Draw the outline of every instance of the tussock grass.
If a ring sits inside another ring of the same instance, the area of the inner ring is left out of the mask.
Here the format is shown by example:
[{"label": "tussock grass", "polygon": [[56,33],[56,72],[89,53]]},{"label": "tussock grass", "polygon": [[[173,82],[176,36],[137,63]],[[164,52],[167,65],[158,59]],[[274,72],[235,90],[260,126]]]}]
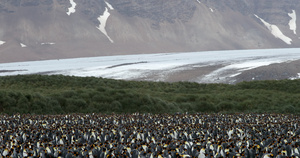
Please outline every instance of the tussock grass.
[{"label": "tussock grass", "polygon": [[221,84],[202,84],[187,82],[167,83],[161,82],[127,81],[107,79],[91,77],[79,77],[56,75],[51,76],[37,75],[20,75],[18,76],[12,76],[0,77],[0,113],[14,114],[12,113],[49,114],[86,113],[132,113],[136,112],[145,113],[165,113],[188,112],[193,113],[197,112],[214,113],[222,112],[223,113],[290,113],[299,114],[300,110],[300,80],[261,81],[243,82],[235,85]]}]

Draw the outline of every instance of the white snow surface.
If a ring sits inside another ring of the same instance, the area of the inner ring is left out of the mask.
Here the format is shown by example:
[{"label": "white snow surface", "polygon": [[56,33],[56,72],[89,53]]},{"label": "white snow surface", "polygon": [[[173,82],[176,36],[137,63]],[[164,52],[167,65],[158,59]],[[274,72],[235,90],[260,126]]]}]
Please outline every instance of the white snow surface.
[{"label": "white snow surface", "polygon": [[293,34],[297,34],[296,31],[297,26],[296,23],[296,14],[295,10],[292,10],[292,13],[288,13],[288,14],[291,18],[291,20],[289,22],[290,30],[291,30],[295,33]]},{"label": "white snow surface", "polygon": [[110,10],[114,10],[114,9],[111,4],[105,1],[106,4]]},{"label": "white snow surface", "polygon": [[280,39],[285,42],[285,43],[290,45],[292,41],[292,39],[284,35],[278,27],[278,26],[270,24],[258,16],[254,14],[257,18],[261,20],[261,21],[268,29],[275,37]]},{"label": "white snow surface", "polygon": [[211,12],[213,12],[215,11],[211,8],[209,8]]},{"label": "white snow surface", "polygon": [[0,45],[2,45],[6,43],[5,41],[1,41],[0,39]]},{"label": "white snow surface", "polygon": [[289,79],[291,80],[300,79],[300,72],[299,74],[298,72],[296,77],[290,77]]},{"label": "white snow surface", "polygon": [[108,13],[108,9],[109,8],[105,7],[105,10],[102,16],[101,14],[98,18],[98,19],[100,23],[99,27],[97,27],[109,40],[111,43],[115,43],[114,42],[107,33],[105,27],[106,27],[106,23],[108,18],[110,15],[109,11]]},{"label": "white snow surface", "polygon": [[44,42],[46,43],[41,43],[41,45],[54,45],[56,43],[52,42]]},{"label": "white snow surface", "polygon": [[200,0],[197,0],[198,3],[201,4]]},{"label": "white snow surface", "polygon": [[77,4],[73,1],[75,0],[70,0],[71,7],[69,8],[68,9],[67,15],[69,15],[70,16],[73,12],[74,14],[76,10],[75,9]]},{"label": "white snow surface", "polygon": [[[96,57],[67,59],[38,61],[7,63],[0,64],[0,70],[11,70],[0,73],[0,76],[31,74],[38,74],[36,73],[52,75],[56,74],[80,76],[92,76],[116,79],[133,80],[143,78],[154,81],[164,81],[169,73],[193,69],[198,67],[224,65],[204,76],[201,76],[194,81],[201,83],[222,83],[234,80],[234,77],[247,70],[275,63],[279,63],[288,62],[300,59],[300,48],[292,48],[290,49],[272,49],[250,50],[221,51],[201,52],[175,53],[147,54]],[[159,76],[159,78],[150,78],[154,75]]]},{"label": "white snow surface", "polygon": [[20,42],[20,46],[23,48],[27,47],[25,44],[21,43]]}]

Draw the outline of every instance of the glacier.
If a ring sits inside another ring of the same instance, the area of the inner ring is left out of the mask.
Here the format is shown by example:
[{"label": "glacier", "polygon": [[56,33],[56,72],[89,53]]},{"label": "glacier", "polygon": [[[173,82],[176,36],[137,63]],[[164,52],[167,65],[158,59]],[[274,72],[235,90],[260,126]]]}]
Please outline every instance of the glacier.
[{"label": "glacier", "polygon": [[[31,74],[38,74],[53,75],[58,74],[84,77],[89,76],[127,80],[137,80],[141,78],[152,81],[164,81],[168,76],[168,74],[176,72],[183,72],[192,68],[199,68],[209,66],[223,65],[203,76],[198,78],[195,82],[204,83],[221,83],[226,80],[233,78],[243,72],[251,69],[276,63],[281,63],[294,61],[300,59],[300,48],[287,48],[285,49],[268,49],[246,50],[216,51],[193,52],[171,53],[145,54],[92,57],[83,58],[63,59],[36,61],[5,63],[0,64],[0,76],[22,75]],[[153,78],[154,75],[159,76],[158,78]]]}]

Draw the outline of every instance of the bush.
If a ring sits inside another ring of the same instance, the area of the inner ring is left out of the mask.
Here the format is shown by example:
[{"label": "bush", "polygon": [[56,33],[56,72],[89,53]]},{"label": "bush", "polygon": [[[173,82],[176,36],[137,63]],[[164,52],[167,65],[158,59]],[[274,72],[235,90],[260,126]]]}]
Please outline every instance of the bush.
[{"label": "bush", "polygon": [[[87,104],[85,101],[86,100],[80,99],[68,99],[67,102],[67,109],[72,111],[73,112],[80,112],[80,110],[84,109]],[[76,108],[72,110],[70,108]]]},{"label": "bush", "polygon": [[10,114],[18,112],[23,113],[48,114],[74,113],[77,112],[83,113],[96,112],[109,113],[113,112],[122,113],[142,112],[149,113],[200,112],[258,112],[295,113],[299,114],[300,104],[299,100],[300,94],[300,80],[262,81],[244,82],[236,85],[218,84],[201,84],[186,82],[171,83],[157,82],[126,81],[89,77],[77,77],[57,75],[50,76],[34,75],[20,76],[14,76],[0,77],[0,112]]},{"label": "bush", "polygon": [[111,103],[111,107],[110,111],[113,112],[121,112],[122,108],[122,104],[118,101],[114,101]]},{"label": "bush", "polygon": [[292,105],[288,105],[284,106],[282,111],[285,113],[295,113],[296,112],[296,108]]},{"label": "bush", "polygon": [[199,101],[201,102],[197,102],[195,110],[197,112],[216,112],[217,110],[217,108],[212,104],[208,102],[204,101]]},{"label": "bush", "polygon": [[227,102],[229,101],[225,102],[220,102],[217,106],[216,108],[218,112],[221,112],[232,111],[233,107],[234,109],[234,104],[231,102]]}]

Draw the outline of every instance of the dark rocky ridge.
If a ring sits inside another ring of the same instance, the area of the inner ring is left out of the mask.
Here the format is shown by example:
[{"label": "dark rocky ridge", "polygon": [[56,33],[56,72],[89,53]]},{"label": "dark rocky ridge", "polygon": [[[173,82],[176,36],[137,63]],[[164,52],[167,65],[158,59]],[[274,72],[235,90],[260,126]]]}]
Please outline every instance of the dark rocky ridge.
[{"label": "dark rocky ridge", "polygon": [[[79,57],[124,54],[148,53],[217,50],[240,49],[280,48],[289,47],[300,47],[299,37],[290,30],[288,24],[291,18],[287,15],[295,9],[297,16],[300,11],[300,1],[294,0],[285,1],[277,0],[220,0],[216,1],[206,0],[200,0],[201,4],[196,0],[165,0],[161,1],[153,0],[109,0],[105,1],[113,6],[114,10],[110,10],[104,0],[74,0],[76,4],[76,12],[68,16],[65,12],[72,6],[69,0],[1,0],[0,5],[0,41],[7,42],[0,46],[0,62],[5,62]],[[269,23],[278,26],[283,33],[294,41],[289,46],[281,40],[274,37],[270,32],[254,14],[260,17]],[[103,14],[107,7],[110,14],[105,27],[107,33],[115,43],[111,43],[105,35],[97,29],[100,23],[98,17]],[[21,47],[20,43],[27,45],[26,49]],[[40,43],[56,43],[52,45],[44,45]]]}]

